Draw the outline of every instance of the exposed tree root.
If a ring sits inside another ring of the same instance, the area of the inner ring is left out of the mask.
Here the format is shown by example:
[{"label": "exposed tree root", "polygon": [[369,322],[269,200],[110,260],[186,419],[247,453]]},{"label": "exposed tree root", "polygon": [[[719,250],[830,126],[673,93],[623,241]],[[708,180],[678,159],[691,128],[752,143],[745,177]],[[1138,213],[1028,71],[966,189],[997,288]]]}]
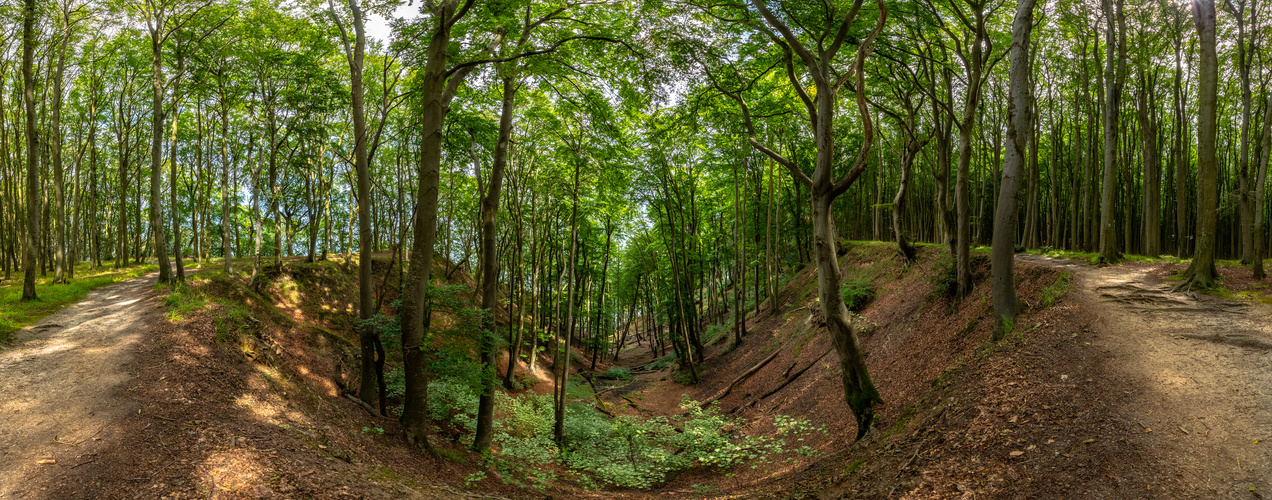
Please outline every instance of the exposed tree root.
[{"label": "exposed tree root", "polygon": [[1245,347],[1272,350],[1272,342],[1265,341],[1241,334],[1230,335],[1214,334],[1210,335],[1192,334],[1178,334],[1175,336],[1183,338],[1208,341],[1233,345],[1241,347]]}]

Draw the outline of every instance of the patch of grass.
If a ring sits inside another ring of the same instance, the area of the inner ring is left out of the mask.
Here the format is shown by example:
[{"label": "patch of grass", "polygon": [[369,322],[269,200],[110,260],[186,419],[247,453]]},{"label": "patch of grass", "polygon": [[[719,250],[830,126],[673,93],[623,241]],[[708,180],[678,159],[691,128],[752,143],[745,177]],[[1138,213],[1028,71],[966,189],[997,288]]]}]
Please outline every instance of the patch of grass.
[{"label": "patch of grass", "polygon": [[1057,299],[1072,289],[1072,274],[1067,271],[1062,271],[1055,281],[1044,289],[1041,294],[1041,300],[1039,305],[1039,309],[1046,309],[1053,305]]},{"label": "patch of grass", "polygon": [[590,401],[594,398],[594,393],[590,385],[580,377],[573,376],[568,379],[565,395],[567,399],[574,399]]},{"label": "patch of grass", "polygon": [[709,325],[706,330],[702,335],[703,339],[703,344],[708,347],[713,345],[724,339],[728,338],[730,330],[725,323]]},{"label": "patch of grass", "polygon": [[875,292],[868,279],[860,277],[843,282],[840,289],[841,294],[848,310],[854,312],[862,310],[869,302],[875,298]]},{"label": "patch of grass", "polygon": [[184,320],[186,316],[193,312],[203,309],[209,300],[198,289],[183,285],[179,285],[164,297],[164,301],[168,308],[167,318],[171,321],[178,322]]},{"label": "patch of grass", "polygon": [[621,367],[613,367],[601,375],[601,377],[620,380],[630,380],[633,378],[629,370]]},{"label": "patch of grass", "polygon": [[[1044,248],[1028,250],[1023,253],[1047,256],[1047,257],[1079,261],[1094,265],[1099,263],[1099,254],[1095,252],[1086,252],[1070,250],[1054,249],[1045,246]],[[1125,261],[1146,262],[1166,262],[1170,263],[1187,262],[1174,256],[1165,255],[1157,257],[1150,257],[1142,255],[1124,254],[1121,259]]]},{"label": "patch of grass", "polygon": [[37,300],[31,301],[21,301],[24,273],[15,271],[12,281],[5,281],[0,287],[0,341],[5,340],[12,332],[36,322],[70,304],[81,301],[90,292],[98,288],[147,274],[157,269],[156,265],[143,265],[119,269],[101,268],[92,272],[84,262],[75,267],[75,277],[66,284],[48,284],[52,278],[37,278],[36,288]]},{"label": "patch of grass", "polygon": [[862,459],[858,459],[849,464],[844,470],[844,474],[850,474],[854,472],[867,462],[867,460],[863,458]]},{"label": "patch of grass", "polygon": [[435,447],[434,452],[440,457],[453,462],[460,463],[466,463],[467,461],[461,453],[440,447]]},{"label": "patch of grass", "polygon": [[676,360],[674,352],[670,352],[665,355],[644,366],[644,369],[648,371],[657,371],[662,370],[670,366]]},{"label": "patch of grass", "polygon": [[220,343],[225,343],[234,339],[239,329],[249,321],[250,312],[245,306],[226,300],[222,300],[218,302],[222,305],[220,312],[215,317],[216,327],[215,340]]}]

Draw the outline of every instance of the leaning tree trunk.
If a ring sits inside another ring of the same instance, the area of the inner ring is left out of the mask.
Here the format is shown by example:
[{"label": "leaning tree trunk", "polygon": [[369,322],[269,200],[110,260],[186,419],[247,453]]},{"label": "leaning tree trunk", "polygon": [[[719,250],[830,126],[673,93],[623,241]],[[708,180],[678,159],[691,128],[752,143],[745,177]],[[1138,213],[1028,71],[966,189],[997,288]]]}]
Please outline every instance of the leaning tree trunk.
[{"label": "leaning tree trunk", "polygon": [[992,249],[992,293],[996,319],[993,339],[998,342],[1011,330],[1018,312],[1019,303],[1014,284],[1014,244],[1018,212],[1017,208],[1022,173],[1027,153],[1026,149],[1032,129],[1032,95],[1030,83],[1030,62],[1028,50],[1035,0],[1020,0],[1013,24],[1013,37],[1010,52],[1010,100],[1008,104],[1007,144],[998,205],[995,213]]}]

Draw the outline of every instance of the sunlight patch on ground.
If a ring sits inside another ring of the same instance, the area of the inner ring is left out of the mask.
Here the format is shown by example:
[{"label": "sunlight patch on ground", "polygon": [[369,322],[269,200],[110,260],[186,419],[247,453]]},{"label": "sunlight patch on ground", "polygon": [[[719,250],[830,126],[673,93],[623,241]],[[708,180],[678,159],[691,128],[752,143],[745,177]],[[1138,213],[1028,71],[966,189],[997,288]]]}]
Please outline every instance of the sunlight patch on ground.
[{"label": "sunlight patch on ground", "polygon": [[205,484],[211,487],[214,496],[218,493],[246,493],[248,497],[254,497],[259,495],[258,486],[263,484],[264,473],[253,452],[240,448],[232,448],[216,452],[210,455],[202,468],[206,475]]},{"label": "sunlight patch on ground", "polygon": [[279,413],[269,405],[259,401],[251,394],[245,394],[235,399],[235,405],[248,410],[258,417],[272,423]]}]

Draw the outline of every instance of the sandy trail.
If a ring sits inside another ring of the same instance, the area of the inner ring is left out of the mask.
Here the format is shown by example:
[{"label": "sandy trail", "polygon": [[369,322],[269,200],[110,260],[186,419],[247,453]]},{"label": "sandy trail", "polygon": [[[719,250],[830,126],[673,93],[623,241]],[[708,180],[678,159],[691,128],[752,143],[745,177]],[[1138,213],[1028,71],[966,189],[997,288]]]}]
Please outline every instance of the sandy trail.
[{"label": "sandy trail", "polygon": [[1113,356],[1113,384],[1097,384],[1093,387],[1121,387],[1131,402],[1116,409],[1125,420],[1137,423],[1139,439],[1158,461],[1159,472],[1178,481],[1181,490],[1196,498],[1255,498],[1268,492],[1252,493],[1252,484],[1262,487],[1272,483],[1272,387],[1272,320],[1272,307],[1263,304],[1235,301],[1199,293],[1175,293],[1171,283],[1152,277],[1158,265],[1134,264],[1094,268],[1069,261],[1022,255],[1021,260],[1066,268],[1078,276],[1073,294],[1097,313],[1088,326],[1097,334],[1091,344]]},{"label": "sandy trail", "polygon": [[152,274],[99,289],[90,293],[85,299],[13,334],[10,347],[0,350],[0,498],[43,498],[41,492],[27,490],[99,458],[94,450],[115,435],[124,414],[138,411],[133,403],[113,396],[118,388],[134,376],[121,368],[131,359],[150,324],[162,317],[152,286],[156,276]]}]

